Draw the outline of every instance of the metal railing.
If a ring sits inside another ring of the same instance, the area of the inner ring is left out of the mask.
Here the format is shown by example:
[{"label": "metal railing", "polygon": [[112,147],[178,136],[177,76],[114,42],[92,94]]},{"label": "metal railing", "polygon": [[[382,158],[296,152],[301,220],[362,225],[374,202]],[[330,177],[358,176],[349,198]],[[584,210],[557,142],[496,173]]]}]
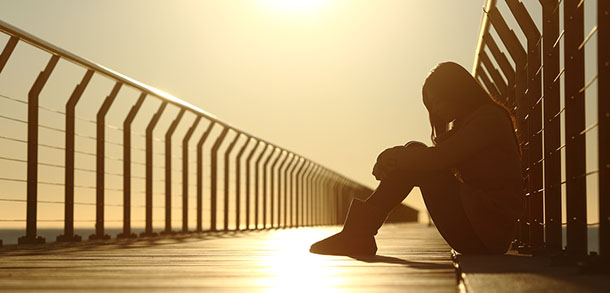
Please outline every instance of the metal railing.
[{"label": "metal railing", "polygon": [[[523,148],[523,173],[528,182],[523,193],[526,198],[526,214],[519,221],[519,230],[516,241],[519,251],[526,253],[564,253],[570,257],[578,259],[587,255],[587,227],[593,223],[587,223],[587,179],[594,175],[598,176],[599,234],[599,255],[608,257],[610,250],[610,28],[610,2],[603,0],[592,1],[578,0],[542,0],[525,3],[531,8],[541,9],[541,15],[532,17],[526,6],[518,0],[505,0],[506,8],[502,14],[498,1],[488,0],[485,5],[472,74],[477,78],[490,94],[513,110],[517,120],[517,132]],[[587,155],[594,147],[586,148],[586,136],[594,134],[593,130],[597,130],[597,151],[596,168],[587,170]],[[585,5],[597,5],[596,24],[585,38]],[[588,91],[591,95],[596,94],[597,109],[594,114],[585,110],[585,95]],[[565,252],[562,244],[562,201],[565,201],[565,222],[567,234]],[[585,62],[585,48],[594,52],[597,61]],[[598,72],[585,80],[585,64]],[[588,48],[587,44],[595,36],[597,41],[597,48]],[[513,19],[518,27],[513,30],[507,22],[507,18]],[[597,116],[597,121],[587,124],[592,116]],[[522,32],[521,39],[514,31]]]},{"label": "metal railing", "polygon": [[[27,119],[4,114],[0,115],[4,130],[8,120],[27,127],[27,140],[2,133],[0,140],[27,147],[27,159],[12,155],[0,155],[0,161],[27,165],[27,178],[1,177],[0,181],[27,185],[26,198],[20,197],[9,198],[0,193],[0,201],[5,208],[0,208],[0,215],[6,214],[6,203],[22,203],[26,205],[26,218],[0,218],[0,222],[25,222],[25,236],[18,239],[20,244],[46,242],[37,233],[37,223],[46,221],[63,223],[63,234],[57,237],[57,241],[80,241],[81,237],[75,234],[75,207],[95,207],[94,233],[89,239],[108,239],[104,225],[109,222],[122,222],[122,231],[118,238],[137,237],[132,228],[132,222],[144,223],[142,236],[154,236],[159,228],[152,225],[159,222],[159,214],[165,215],[162,233],[174,234],[172,207],[176,195],[181,196],[181,232],[220,231],[294,227],[340,223],[345,216],[347,206],[352,197],[363,197],[372,192],[368,188],[298,154],[243,131],[194,106],[166,93],[66,51],[0,20],[0,30],[9,37],[0,56],[0,74],[19,43],[26,43],[51,56],[46,66],[36,79],[25,100],[0,93],[0,100],[27,106]],[[40,95],[60,60],[64,60],[85,70],[84,75],[65,103],[65,112],[39,105]],[[102,76],[111,81],[114,85],[99,107],[94,121],[77,115],[77,105],[94,76]],[[124,88],[129,88],[139,93],[137,100],[129,105],[121,128],[106,122],[108,113]],[[148,121],[143,134],[132,134],[132,124],[145,103],[151,100],[157,101],[155,112]],[[64,205],[64,218],[59,220],[38,219],[38,204]],[[63,186],[64,200],[39,200],[38,185]],[[39,122],[40,109],[61,115],[66,120],[64,129]],[[38,142],[40,129],[55,131],[66,138],[64,146]],[[39,148],[63,152],[64,165],[39,160]],[[64,172],[64,181],[49,182],[39,179],[39,166],[53,168],[54,172]],[[132,204],[134,192],[132,184],[134,180],[143,180],[145,202],[142,206]],[[77,184],[74,171],[95,175],[95,186]],[[95,125],[96,136],[76,132],[77,121]],[[154,136],[163,117],[172,119],[163,140]],[[76,155],[95,159],[95,169],[76,166],[75,159]],[[179,129],[183,129],[181,157],[172,150],[174,136]],[[95,203],[76,200],[80,190],[95,190]],[[105,219],[106,207],[122,208],[122,219]],[[75,144],[77,138],[94,141],[95,151],[87,151]],[[122,195],[122,203],[111,204],[105,203],[109,191]],[[122,143],[106,139],[106,130],[122,132]],[[122,186],[117,188],[105,186],[107,179],[114,176],[122,178]],[[122,173],[106,170],[108,160],[122,164]],[[114,157],[106,153],[106,146],[122,148],[122,157]],[[145,139],[145,146],[141,149],[131,143],[134,137]],[[144,219],[133,219],[132,212],[136,209],[144,210]],[[164,143],[164,153],[154,153],[154,143]],[[165,202],[159,207],[153,206],[154,195],[159,195]],[[132,152],[144,153],[144,162],[132,159]],[[181,173],[182,181],[178,183],[172,182],[176,172]],[[173,194],[175,184],[180,184],[181,194]],[[177,115],[166,114],[171,107],[177,108]],[[157,180],[153,178],[162,171],[164,178]],[[183,122],[188,115],[192,118],[190,123]],[[160,207],[165,214],[153,212]],[[158,157],[162,157],[163,164],[159,166]],[[137,166],[140,172],[134,172],[131,168]],[[205,170],[206,164],[209,157],[209,170]],[[189,211],[196,214],[194,222]],[[157,182],[164,185],[160,192]],[[203,207],[209,204],[207,215]],[[0,168],[9,169],[4,163]],[[209,179],[209,187],[203,182]]]}]

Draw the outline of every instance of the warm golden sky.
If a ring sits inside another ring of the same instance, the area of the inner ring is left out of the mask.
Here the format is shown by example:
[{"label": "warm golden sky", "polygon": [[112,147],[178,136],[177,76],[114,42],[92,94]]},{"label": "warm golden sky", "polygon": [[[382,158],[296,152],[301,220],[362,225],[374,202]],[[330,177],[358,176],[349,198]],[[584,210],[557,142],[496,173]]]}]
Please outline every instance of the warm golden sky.
[{"label": "warm golden sky", "polygon": [[[441,61],[454,60],[469,68],[472,63],[484,0],[470,1],[439,0],[431,1],[395,0],[391,1],[317,0],[186,1],[2,1],[0,18],[63,48],[179,97],[241,128],[308,157],[373,188],[377,183],[370,174],[376,155],[385,148],[412,140],[429,141],[429,127],[425,110],[421,102],[421,85],[430,68]],[[408,203],[421,209],[420,196],[414,196]]]},{"label": "warm golden sky", "polygon": [[[425,110],[421,102],[421,85],[429,70],[441,61],[453,60],[470,69],[473,59],[484,0],[459,1],[451,0],[418,1],[412,0],[312,0],[188,1],[132,0],[82,1],[78,0],[32,1],[3,0],[0,5],[0,19],[14,25],[61,47],[138,80],[168,92],[215,115],[239,128],[299,153],[370,187],[377,185],[370,171],[377,154],[384,149],[413,139],[429,143],[429,127]],[[48,56],[21,45],[0,77],[0,93],[23,99],[34,78],[48,60]],[[44,91],[41,103],[57,103],[48,107],[60,108],[82,74],[59,63],[57,71],[66,70],[66,77],[56,77]],[[81,115],[92,114],[111,84],[100,81],[100,85],[91,85],[91,100],[78,107]],[[586,4],[586,33],[595,25],[592,7]],[[586,48],[587,65],[594,61],[595,36]],[[591,220],[595,218],[597,198],[594,191],[588,201]],[[423,206],[419,194],[407,199],[407,203],[421,210]],[[145,104],[140,117],[150,114],[156,106]],[[525,1],[532,14],[540,14],[539,6]],[[127,103],[131,103],[138,93],[125,91]],[[587,99],[587,111],[595,110],[594,97]],[[62,127],[62,119],[40,117]],[[594,150],[586,168],[594,170]],[[62,191],[42,192],[60,199]],[[587,81],[595,72],[593,66],[587,66]],[[119,106],[110,111],[118,116],[123,109]],[[63,141],[62,137],[50,138],[41,133],[43,139]],[[1,34],[0,45],[8,38]],[[11,168],[3,168],[0,172],[11,172]],[[597,187],[592,177],[591,190]],[[510,16],[507,21],[517,28]],[[49,179],[61,181],[63,177]]]}]

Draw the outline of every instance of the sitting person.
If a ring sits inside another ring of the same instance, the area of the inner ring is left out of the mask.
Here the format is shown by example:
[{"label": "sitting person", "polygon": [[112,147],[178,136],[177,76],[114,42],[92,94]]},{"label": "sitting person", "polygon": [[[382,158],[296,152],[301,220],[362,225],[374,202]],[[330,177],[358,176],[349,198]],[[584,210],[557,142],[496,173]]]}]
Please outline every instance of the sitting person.
[{"label": "sitting person", "polygon": [[376,190],[364,201],[353,199],[342,231],[312,245],[310,251],[314,253],[336,255],[375,255],[377,248],[374,237],[391,210],[403,201],[416,185],[420,188],[427,209],[437,229],[448,244],[457,251],[464,254],[477,253],[493,253],[502,254],[506,252],[515,234],[516,222],[524,207],[522,194],[524,185],[520,165],[521,153],[513,118],[509,110],[496,102],[462,66],[452,62],[439,64],[429,75],[422,88],[423,101],[429,113],[433,146],[428,147],[421,142],[410,142],[405,145],[386,149],[378,157],[372,173],[380,183]]}]

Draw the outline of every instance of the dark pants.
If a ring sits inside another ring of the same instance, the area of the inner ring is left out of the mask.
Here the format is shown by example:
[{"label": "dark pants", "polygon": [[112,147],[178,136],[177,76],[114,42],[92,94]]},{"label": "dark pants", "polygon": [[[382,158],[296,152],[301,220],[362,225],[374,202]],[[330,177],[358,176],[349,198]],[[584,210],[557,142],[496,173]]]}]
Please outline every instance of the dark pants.
[{"label": "dark pants", "polygon": [[427,209],[436,227],[444,239],[452,248],[461,253],[485,253],[489,252],[475,233],[473,228],[463,208],[459,193],[459,186],[461,182],[455,178],[449,170],[440,171],[420,171],[416,172],[402,171],[396,171],[382,180],[378,187],[366,201],[387,214],[396,206],[402,202],[416,185],[420,188]]}]

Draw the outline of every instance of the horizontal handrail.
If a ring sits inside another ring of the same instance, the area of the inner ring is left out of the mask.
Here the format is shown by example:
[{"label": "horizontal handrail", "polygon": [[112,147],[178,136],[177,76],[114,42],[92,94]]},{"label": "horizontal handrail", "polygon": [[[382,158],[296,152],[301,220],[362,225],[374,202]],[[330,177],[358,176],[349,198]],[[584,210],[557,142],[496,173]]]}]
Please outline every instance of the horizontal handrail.
[{"label": "horizontal handrail", "polygon": [[[141,216],[131,217],[132,208],[145,216],[145,230],[140,236],[147,237],[156,235],[154,223],[159,223],[152,210],[165,209],[165,235],[174,233],[172,226],[172,197],[182,196],[182,232],[192,231],[189,227],[189,202],[196,199],[196,232],[203,232],[203,180],[211,180],[204,198],[209,201],[209,231],[229,230],[229,213],[234,213],[234,230],[240,230],[243,223],[240,218],[240,200],[245,199],[246,220],[245,229],[284,227],[340,223],[350,199],[354,197],[361,198],[371,193],[370,189],[318,163],[239,129],[209,113],[176,97],[60,48],[0,20],[0,31],[10,36],[0,56],[0,73],[6,64],[17,44],[22,41],[50,54],[51,58],[30,89],[26,102],[3,94],[0,98],[27,105],[27,119],[15,118],[12,114],[0,115],[2,119],[14,121],[27,126],[27,140],[16,137],[12,134],[0,135],[1,140],[27,145],[27,159],[0,155],[2,161],[27,164],[27,179],[7,177],[0,181],[25,183],[27,199],[10,199],[14,202],[26,203],[26,235],[19,238],[19,243],[40,243],[46,240],[37,235],[37,223],[46,221],[37,218],[37,205],[46,203],[61,204],[61,200],[38,200],[38,186],[64,186],[64,234],[58,236],[56,241],[81,241],[81,236],[74,234],[75,206],[82,206],[82,202],[74,201],[75,190],[84,188],[95,191],[95,203],[87,204],[95,207],[95,220],[78,220],[78,222],[95,222],[95,232],[89,239],[106,239],[110,236],[105,233],[104,223],[121,222],[117,219],[105,219],[105,207],[123,207],[123,232],[116,237],[136,237],[131,228],[131,222],[141,222]],[[56,110],[39,105],[40,95],[60,58],[87,70],[65,104],[65,110]],[[100,74],[115,82],[112,91],[103,100],[94,120],[81,118],[77,114],[76,106],[94,74]],[[106,116],[123,85],[139,90],[141,94],[134,104],[124,101],[130,109],[123,121],[122,128],[106,122]],[[148,97],[162,101],[145,128],[145,133],[132,133],[131,125],[142,105]],[[64,168],[64,182],[38,180],[39,166]],[[40,147],[64,151],[64,164],[50,163],[38,159]],[[63,147],[38,142],[39,130],[52,130],[66,139]],[[40,109],[65,116],[65,128],[39,122]],[[176,156],[172,151],[173,135],[178,127],[189,130],[182,137],[182,156]],[[75,154],[84,154],[95,158],[95,169],[76,166]],[[160,140],[154,136],[155,127],[163,116],[174,120],[166,127],[164,139]],[[95,133],[85,135],[76,131],[76,119],[96,124]],[[75,171],[86,171],[95,174],[95,183],[80,184],[75,178]],[[206,140],[214,143],[206,154],[210,161],[209,174],[203,172],[203,146]],[[107,192],[122,192],[123,204],[105,204]],[[76,137],[88,138],[95,143],[95,151],[75,146]],[[113,129],[123,132],[123,142],[107,140],[105,136],[106,129]],[[122,147],[122,158],[105,154],[106,144]],[[123,173],[105,171],[107,158],[123,166]],[[123,185],[119,188],[106,186],[107,176],[122,177]],[[180,122],[186,111],[197,116],[189,127]],[[145,148],[132,147],[131,136],[145,138]],[[131,201],[134,194],[144,195],[145,205],[132,205]],[[144,180],[144,190],[132,190],[131,180]],[[168,104],[175,105],[180,109],[177,114],[163,114]],[[131,175],[132,164],[144,169],[145,176]],[[145,154],[145,162],[131,159],[133,150]],[[188,142],[196,129],[203,130],[196,144]],[[155,152],[153,141],[164,142],[165,152]],[[153,198],[165,197],[164,207],[154,207]],[[245,194],[241,192],[241,167],[245,169]],[[155,179],[154,175],[160,168],[166,172],[163,180]],[[182,172],[182,181],[172,181],[173,172]],[[164,193],[160,193],[154,182],[165,182]],[[182,185],[182,194],[172,194],[174,185]],[[221,207],[224,216],[223,227],[217,227]],[[233,160],[229,156],[238,143],[239,153]],[[212,139],[207,139],[213,128],[221,132]],[[241,160],[248,144],[252,145],[246,160]],[[267,202],[270,202],[271,222],[267,221]],[[259,146],[263,146],[257,154],[256,163],[250,160]],[[173,169],[172,163],[179,160],[183,168]],[[254,228],[249,224],[250,214],[254,210]],[[230,208],[229,197],[234,197],[236,206]],[[207,126],[199,126],[201,118],[209,121]],[[164,166],[155,166],[160,160],[159,156],[164,157]],[[259,195],[262,196],[262,214],[259,211]],[[189,176],[195,176],[195,184],[189,184]],[[224,153],[224,159],[222,167],[217,164]],[[189,152],[196,152],[196,157],[189,159]],[[262,226],[258,226],[258,219],[262,216]],[[2,222],[18,220],[0,218]],[[196,165],[195,170],[189,170],[189,165]],[[262,177],[262,193],[258,187]],[[230,141],[228,148],[220,149]],[[338,184],[344,188],[334,190]],[[224,188],[224,193],[219,193],[219,188]],[[276,168],[282,155],[282,163]],[[188,195],[196,192],[196,198]],[[253,184],[256,192],[250,191]],[[252,206],[250,198],[257,204]],[[273,157],[273,164],[267,166]],[[285,214],[282,223],[280,215]],[[267,186],[267,178],[272,180]],[[230,195],[229,188],[235,191]],[[275,211],[275,198],[278,204]]]},{"label": "horizontal handrail", "polygon": [[489,31],[490,22],[487,13],[492,7],[495,7],[497,0],[487,0],[483,8],[483,11],[481,19],[480,30],[474,57],[473,65],[472,70],[472,75],[477,77],[478,66],[480,62],[479,57],[480,52],[484,49],[484,40],[483,36]]},{"label": "horizontal handrail", "polygon": [[[287,150],[275,144],[240,129],[224,121],[220,120],[217,116],[178,98],[166,92],[136,80],[111,69],[70,52],[35,36],[10,24],[0,20],[0,31],[12,36],[14,36],[27,43],[51,54],[59,56],[71,62],[106,76],[119,82],[123,83],[141,91],[159,98],[179,107],[210,120],[230,129],[269,145],[280,148],[308,160],[310,159],[295,152]],[[328,167],[321,165],[325,168],[330,170]]]},{"label": "horizontal handrail", "polygon": [[225,126],[230,126],[229,124],[221,121],[214,115],[203,110],[168,93],[138,81],[99,64],[77,55],[50,43],[1,20],[0,21],[0,31],[12,36],[14,36],[27,43],[49,53],[60,56],[69,61],[106,76],[117,81],[127,84],[137,89],[165,100],[181,108],[185,108],[194,113],[215,121]]},{"label": "horizontal handrail", "polygon": [[[504,103],[512,110],[517,122],[517,132],[523,149],[522,170],[526,185],[523,191],[525,212],[518,221],[518,232],[515,238],[515,246],[520,252],[535,253],[545,250],[553,254],[561,252],[574,259],[586,256],[588,251],[587,221],[596,221],[587,216],[587,203],[590,192],[597,192],[599,211],[599,254],[606,258],[610,250],[610,206],[605,203],[610,182],[610,165],[608,161],[610,149],[610,104],[607,100],[610,91],[607,71],[610,58],[607,39],[610,32],[609,1],[597,0],[597,22],[585,37],[585,18],[590,18],[579,0],[548,0],[532,1],[504,0],[508,10],[496,8],[497,0],[487,0],[482,18],[472,71],[473,76],[481,81],[483,86],[495,99]],[[597,121],[589,121],[592,115],[588,108],[597,97]],[[590,190],[587,178],[593,175],[598,176],[598,187],[596,191]],[[596,61],[587,61],[583,56],[587,44],[591,50],[587,54],[596,54]],[[542,13],[530,15],[528,8],[541,5]],[[596,133],[592,130],[597,130],[597,146],[589,144],[588,139]],[[499,38],[508,54],[504,55],[496,44],[495,38]],[[592,171],[588,164],[594,157],[599,167]],[[589,41],[596,33],[599,40],[595,49]],[[496,67],[497,63],[508,81],[508,88]],[[565,239],[562,233],[561,225],[567,225],[569,231]],[[515,71],[507,64],[506,55],[515,63]],[[516,28],[504,20],[509,17],[516,21]],[[593,67],[597,72],[592,78],[586,75]],[[525,39],[520,39],[514,34],[517,30],[523,33]],[[483,51],[487,45],[492,55],[486,55]],[[481,66],[491,73],[492,79],[488,78]],[[494,27],[496,34],[492,36],[489,32],[490,26]],[[568,245],[563,247],[564,240]]]}]

